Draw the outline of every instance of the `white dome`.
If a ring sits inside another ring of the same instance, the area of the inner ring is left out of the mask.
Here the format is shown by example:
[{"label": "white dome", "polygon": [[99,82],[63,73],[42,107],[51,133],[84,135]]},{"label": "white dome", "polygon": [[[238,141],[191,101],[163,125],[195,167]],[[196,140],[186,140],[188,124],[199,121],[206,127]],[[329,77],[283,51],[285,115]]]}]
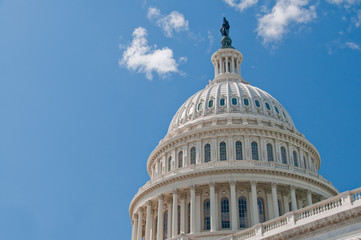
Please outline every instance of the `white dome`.
[{"label": "white dome", "polygon": [[261,118],[264,120],[272,120],[280,123],[281,124],[286,124],[293,129],[294,125],[290,116],[280,103],[268,93],[243,81],[241,78],[228,78],[227,80],[219,82],[213,82],[204,89],[198,92],[188,99],[177,111],[170,124],[168,131],[168,135],[172,135],[173,132],[182,128],[200,121],[209,120],[215,117],[225,116],[257,118]]}]

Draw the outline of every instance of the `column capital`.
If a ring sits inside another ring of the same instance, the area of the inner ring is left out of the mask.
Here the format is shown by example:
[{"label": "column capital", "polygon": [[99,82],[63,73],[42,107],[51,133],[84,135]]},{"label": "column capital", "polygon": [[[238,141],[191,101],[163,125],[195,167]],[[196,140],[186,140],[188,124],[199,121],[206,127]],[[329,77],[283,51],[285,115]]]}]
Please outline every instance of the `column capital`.
[{"label": "column capital", "polygon": [[177,190],[176,188],[172,190],[173,195],[177,195],[178,193],[178,188]]},{"label": "column capital", "polygon": [[297,188],[293,185],[290,185],[290,189],[291,191],[295,191],[296,189]]},{"label": "column capital", "polygon": [[272,189],[273,188],[277,188],[277,183],[273,182],[271,184]]},{"label": "column capital", "polygon": [[232,180],[230,182],[229,180],[229,184],[232,186],[235,186],[236,182],[237,181]]},{"label": "column capital", "polygon": [[187,195],[187,194],[183,192],[179,194],[179,198],[182,200],[186,199]]},{"label": "column capital", "polygon": [[148,200],[147,203],[147,207],[151,207],[152,204],[151,200]]},{"label": "column capital", "polygon": [[196,187],[194,184],[189,187],[191,191],[192,190],[195,190],[195,186]]},{"label": "column capital", "polygon": [[160,201],[163,201],[164,198],[163,194],[160,194],[158,197],[159,202]]},{"label": "column capital", "polygon": [[209,185],[209,187],[215,187],[215,182],[210,182]]},{"label": "column capital", "polygon": [[136,213],[133,214],[133,219],[136,220],[138,219],[138,214]]},{"label": "column capital", "polygon": [[257,185],[257,181],[250,181],[251,186],[256,186]]}]

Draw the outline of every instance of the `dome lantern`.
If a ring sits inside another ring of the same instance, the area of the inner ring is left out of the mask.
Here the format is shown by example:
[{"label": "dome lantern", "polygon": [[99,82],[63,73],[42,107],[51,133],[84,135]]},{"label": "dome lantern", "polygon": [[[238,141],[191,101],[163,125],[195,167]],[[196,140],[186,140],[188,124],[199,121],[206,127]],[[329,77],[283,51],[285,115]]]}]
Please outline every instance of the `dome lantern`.
[{"label": "dome lantern", "polygon": [[213,54],[211,60],[214,67],[214,78],[213,82],[215,83],[224,81],[228,80],[241,81],[244,83],[248,83],[241,78],[241,71],[240,66],[243,59],[243,55],[237,50],[232,47],[232,41],[229,35],[229,29],[230,27],[228,21],[224,18],[222,26],[220,30],[223,36],[221,42],[221,48]]}]

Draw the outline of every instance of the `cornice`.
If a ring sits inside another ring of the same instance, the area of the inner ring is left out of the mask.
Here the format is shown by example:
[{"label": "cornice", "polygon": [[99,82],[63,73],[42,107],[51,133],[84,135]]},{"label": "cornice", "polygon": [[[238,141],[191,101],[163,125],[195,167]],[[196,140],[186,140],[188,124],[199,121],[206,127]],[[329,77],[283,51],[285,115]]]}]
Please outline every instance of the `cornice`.
[{"label": "cornice", "polygon": [[323,183],[318,179],[311,176],[302,175],[295,172],[277,170],[272,168],[267,169],[262,167],[258,168],[254,167],[252,168],[243,169],[239,168],[230,168],[216,169],[212,168],[208,169],[202,169],[199,171],[194,171],[181,174],[174,175],[164,179],[160,179],[160,180],[150,184],[147,187],[147,184],[141,188],[140,188],[138,192],[134,197],[130,204],[129,211],[130,215],[132,214],[135,203],[137,202],[144,196],[150,192],[172,183],[183,180],[195,178],[196,177],[213,175],[213,176],[222,174],[227,173],[227,174],[238,173],[244,173],[269,175],[273,177],[276,176],[288,177],[292,179],[302,180],[306,183],[315,185],[334,195],[338,194],[337,190],[329,183]]}]

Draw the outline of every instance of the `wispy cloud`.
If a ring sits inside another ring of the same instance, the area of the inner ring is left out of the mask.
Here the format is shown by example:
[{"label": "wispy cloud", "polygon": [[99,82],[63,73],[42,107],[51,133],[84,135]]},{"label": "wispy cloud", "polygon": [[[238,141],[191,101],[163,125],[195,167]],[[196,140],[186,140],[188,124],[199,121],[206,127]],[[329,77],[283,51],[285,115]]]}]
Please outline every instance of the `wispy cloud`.
[{"label": "wispy cloud", "polygon": [[354,22],[356,28],[357,28],[361,27],[361,10],[358,10],[357,13],[356,17],[353,18],[353,22]]},{"label": "wispy cloud", "polygon": [[341,5],[345,7],[346,8],[348,8],[352,6],[360,3],[361,1],[361,0],[327,0],[328,3],[341,6]]},{"label": "wispy cloud", "polygon": [[290,24],[302,24],[310,22],[316,18],[317,16],[314,5],[307,7],[308,3],[308,0],[277,0],[275,5],[270,12],[264,15],[258,19],[258,25],[257,30],[258,36],[263,39],[264,44],[279,42],[284,37],[288,30]]},{"label": "wispy cloud", "polygon": [[[178,69],[178,64],[173,56],[173,51],[167,47],[158,50],[156,46],[149,46],[147,40],[147,33],[146,29],[142,27],[139,27],[134,30],[132,35],[133,39],[130,45],[124,50],[122,58],[118,63],[122,66],[126,66],[128,69],[140,72],[145,74],[147,79],[151,80],[153,77],[153,72],[156,72],[160,77],[164,77],[171,73],[181,73]],[[187,59],[184,57],[179,60],[184,61]]]},{"label": "wispy cloud", "polygon": [[208,30],[208,37],[209,43],[209,47],[207,51],[207,53],[211,53],[209,52],[211,51],[214,39],[213,35],[212,35],[211,31]]},{"label": "wispy cloud", "polygon": [[353,50],[361,50],[361,47],[355,43],[353,42],[346,42],[345,45],[346,48],[349,48]]},{"label": "wispy cloud", "polygon": [[185,19],[184,15],[176,11],[172,11],[170,14],[166,15],[162,15],[159,9],[153,7],[149,7],[147,16],[150,21],[155,21],[156,25],[159,26],[167,37],[172,37],[174,32],[188,31],[189,29],[188,24],[188,20]]},{"label": "wispy cloud", "polygon": [[247,8],[248,8],[257,4],[258,0],[224,0],[225,3],[230,6],[240,11],[241,12]]}]

